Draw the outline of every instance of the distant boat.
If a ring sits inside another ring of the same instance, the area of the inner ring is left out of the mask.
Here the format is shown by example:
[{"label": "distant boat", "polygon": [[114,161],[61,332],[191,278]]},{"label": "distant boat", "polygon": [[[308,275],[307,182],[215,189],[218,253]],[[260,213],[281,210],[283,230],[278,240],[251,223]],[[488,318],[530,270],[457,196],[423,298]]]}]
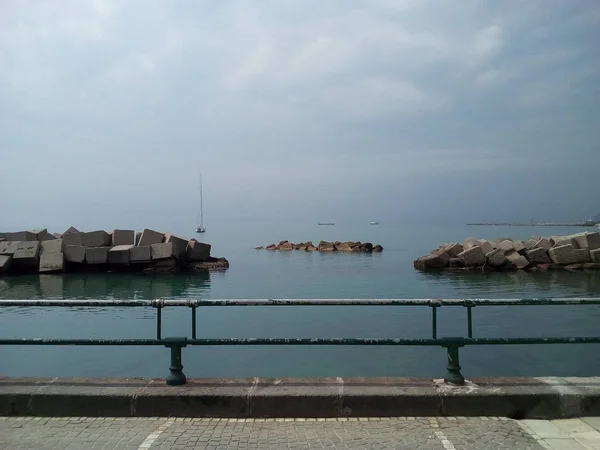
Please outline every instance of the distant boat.
[{"label": "distant boat", "polygon": [[375,221],[372,221],[368,224],[373,225],[378,225],[379,223]]},{"label": "distant boat", "polygon": [[200,174],[200,222],[196,229],[196,233],[204,233],[206,230],[204,226],[203,225],[203,197],[202,182],[202,178]]},{"label": "distant boat", "polygon": [[318,222],[318,225],[327,225],[332,226],[336,224],[333,222]]}]

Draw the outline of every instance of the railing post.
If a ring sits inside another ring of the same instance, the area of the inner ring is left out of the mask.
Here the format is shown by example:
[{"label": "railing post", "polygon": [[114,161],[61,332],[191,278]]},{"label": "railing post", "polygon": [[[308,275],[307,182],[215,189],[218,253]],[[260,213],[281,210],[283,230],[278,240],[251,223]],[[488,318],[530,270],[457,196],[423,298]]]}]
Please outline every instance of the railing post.
[{"label": "railing post", "polygon": [[176,337],[174,338],[165,338],[165,347],[170,348],[171,354],[171,362],[169,368],[170,373],[166,378],[166,384],[170,386],[176,386],[186,384],[186,377],[183,372],[182,357],[182,348],[187,346],[187,338],[183,337]]},{"label": "railing post", "polygon": [[447,349],[447,370],[445,378],[444,376],[444,381],[450,383],[458,385],[465,385],[465,380],[461,372],[461,367],[459,363],[459,347],[462,347],[463,345],[457,342],[455,343],[450,343],[443,346]]}]

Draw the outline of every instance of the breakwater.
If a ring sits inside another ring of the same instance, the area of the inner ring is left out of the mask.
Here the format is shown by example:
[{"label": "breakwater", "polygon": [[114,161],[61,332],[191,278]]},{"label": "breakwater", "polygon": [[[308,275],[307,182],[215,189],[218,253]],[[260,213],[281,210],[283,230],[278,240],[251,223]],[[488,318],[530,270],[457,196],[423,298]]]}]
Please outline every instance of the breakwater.
[{"label": "breakwater", "polygon": [[500,238],[493,240],[482,240],[468,237],[462,244],[457,242],[444,244],[427,255],[420,257],[412,263],[416,270],[437,270],[441,269],[462,271],[467,270],[539,270],[562,269],[571,270],[600,269],[600,232],[584,232],[566,236],[533,237],[526,241],[514,240],[510,238]]},{"label": "breakwater", "polygon": [[380,245],[374,245],[370,242],[350,241],[343,242],[337,241],[333,242],[321,241],[315,246],[312,241],[297,243],[293,243],[286,240],[282,240],[277,244],[272,244],[265,246],[256,247],[257,250],[282,251],[289,251],[296,250],[314,252],[334,252],[361,253],[382,252],[384,248]]},{"label": "breakwater", "polygon": [[68,272],[132,272],[153,273],[200,272],[208,270],[229,268],[229,262],[224,258],[215,258],[210,255],[211,245],[192,239],[188,240],[169,233],[164,233],[148,229],[141,231],[116,229],[109,233],[103,230],[83,232],[71,227],[61,234],[51,233],[46,229],[27,231],[0,233],[0,275],[12,274],[39,273],[46,274]]}]

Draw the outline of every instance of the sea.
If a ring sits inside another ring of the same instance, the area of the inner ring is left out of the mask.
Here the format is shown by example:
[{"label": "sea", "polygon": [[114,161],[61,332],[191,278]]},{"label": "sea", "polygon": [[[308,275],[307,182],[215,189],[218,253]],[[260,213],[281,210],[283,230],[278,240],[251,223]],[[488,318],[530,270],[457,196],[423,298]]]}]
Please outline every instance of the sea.
[{"label": "sea", "polygon": [[[319,226],[315,223],[206,223],[207,233],[196,236],[193,226],[176,226],[169,230],[187,238],[196,237],[212,245],[212,256],[225,256],[230,262],[229,270],[189,275],[80,274],[0,277],[0,299],[216,299],[407,298],[519,298],[600,297],[600,272],[425,273],[414,270],[412,261],[445,243],[472,237],[492,239],[502,237],[526,239],[532,236],[564,235],[582,231],[582,228],[504,227],[382,222],[374,226],[367,222]],[[388,376],[443,377],[447,358],[443,348],[392,346],[196,346],[183,349],[183,368],[188,377],[267,377]],[[210,307],[198,309],[197,334],[200,338],[264,337],[347,338],[358,337],[431,338],[431,310],[427,307],[356,306]],[[168,373],[169,351],[162,347],[0,346],[0,376],[45,376],[163,377]],[[157,312],[152,308],[32,308],[0,307],[0,338],[155,338]],[[588,376],[600,374],[599,344],[561,345],[472,346],[460,350],[464,376]],[[515,307],[477,307],[473,309],[473,337],[599,336],[600,332],[600,306],[519,306]],[[254,247],[282,241],[353,240],[383,245],[384,252],[368,254],[255,251]],[[466,309],[446,306],[438,312],[438,336],[467,336]],[[191,336],[190,309],[183,307],[163,310],[162,336]]]}]

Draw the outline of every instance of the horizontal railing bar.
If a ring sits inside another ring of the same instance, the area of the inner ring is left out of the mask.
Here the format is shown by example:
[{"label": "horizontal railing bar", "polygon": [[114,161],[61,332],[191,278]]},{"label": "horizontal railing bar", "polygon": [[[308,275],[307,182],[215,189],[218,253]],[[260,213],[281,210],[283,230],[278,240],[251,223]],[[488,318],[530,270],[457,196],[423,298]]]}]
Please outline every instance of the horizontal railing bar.
[{"label": "horizontal railing bar", "polygon": [[0,307],[162,307],[191,307],[214,306],[428,306],[432,307],[451,306],[508,306],[571,305],[600,305],[600,298],[586,297],[588,298],[535,298],[513,299],[218,299],[208,300],[186,299],[124,300],[24,300],[0,299]]},{"label": "horizontal railing bar", "polygon": [[242,338],[172,339],[58,339],[46,338],[0,339],[0,345],[102,345],[145,346],[173,344],[210,346],[233,345],[403,345],[412,346],[481,345],[554,344],[600,343],[600,336],[598,337],[542,337],[520,338],[446,338],[432,339],[426,338],[422,339],[408,338]]}]

